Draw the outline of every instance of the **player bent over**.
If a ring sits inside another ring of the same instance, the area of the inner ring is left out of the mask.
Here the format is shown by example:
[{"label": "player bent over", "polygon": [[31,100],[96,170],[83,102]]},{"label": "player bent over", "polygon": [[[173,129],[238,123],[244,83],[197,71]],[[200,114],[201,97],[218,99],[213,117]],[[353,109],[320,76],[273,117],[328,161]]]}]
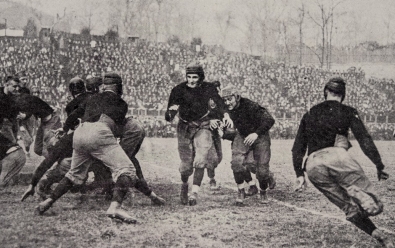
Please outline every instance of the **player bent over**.
[{"label": "player bent over", "polygon": [[[168,121],[172,121],[178,111],[180,120],[177,127],[178,149],[181,161],[180,170],[182,183],[180,196],[182,204],[196,205],[197,201],[197,197],[204,174],[204,169],[207,168],[208,175],[210,179],[210,184],[215,184],[214,174],[214,170],[220,162],[216,149],[221,149],[215,141],[221,141],[213,139],[213,135],[219,135],[211,130],[218,128],[219,119],[223,119],[223,112],[224,108],[222,100],[215,85],[204,81],[205,78],[202,66],[194,63],[186,68],[186,75],[187,81],[179,84],[172,89],[168,103],[168,107],[164,117]],[[188,179],[194,173],[193,182],[192,193],[188,199]],[[228,119],[225,123],[229,123]]]},{"label": "player bent over", "polygon": [[270,148],[271,142],[269,134],[270,128],[274,125],[275,121],[265,108],[254,102],[246,98],[241,97],[235,86],[229,85],[222,90],[222,97],[228,109],[229,115],[237,131],[232,141],[232,157],[231,166],[235,180],[238,186],[238,197],[236,204],[242,206],[246,193],[244,187],[244,181],[250,184],[247,195],[253,195],[259,192],[251,176],[251,172],[256,172],[256,176],[259,182],[261,203],[268,203],[267,193],[266,191],[269,186],[272,190],[275,186],[275,181],[273,175],[269,169],[269,164],[271,156],[271,152]]},{"label": "player bent over", "polygon": [[[325,101],[311,108],[302,118],[292,150],[294,167],[300,188],[305,184],[304,169],[307,174],[311,183],[346,214],[346,219],[362,230],[376,239],[383,245],[389,247],[395,246],[373,223],[368,217],[380,214],[383,210],[383,205],[373,190],[373,186],[358,163],[352,158],[348,152],[350,145],[347,132],[351,129],[362,150],[376,166],[379,180],[388,178],[388,174],[383,171],[384,165],[377,149],[361,120],[356,109],[342,104],[345,97],[346,89],[345,81],[341,78],[331,78],[324,88]],[[302,165],[306,150],[308,150],[308,157],[303,170]]]},{"label": "player bent over", "polygon": [[27,119],[34,115],[35,117],[40,119],[40,124],[37,130],[34,146],[34,151],[37,155],[47,157],[48,155],[48,143],[51,138],[55,135],[55,130],[59,129],[62,125],[60,120],[60,116],[54,111],[50,105],[38,97],[28,94],[21,94],[17,96],[15,102],[20,111],[27,116],[23,119]]},{"label": "player bent over", "polygon": [[119,219],[127,223],[136,223],[136,220],[120,207],[128,191],[129,187],[135,187],[149,197],[158,205],[162,205],[165,203],[163,199],[157,196],[148,186],[145,181],[138,180],[134,166],[115,138],[114,134],[118,125],[123,125],[128,108],[126,102],[121,98],[122,92],[122,79],[118,74],[112,73],[108,73],[104,76],[103,83],[103,92],[92,96],[86,103],[84,116],[82,120],[82,124],[75,130],[73,141],[73,152],[71,168],[55,189],[50,198],[40,203],[37,207],[37,211],[40,215],[50,208],[52,204],[76,184],[82,184],[87,174],[90,164],[96,159],[100,160],[111,170],[113,179],[115,183],[115,187],[112,201],[109,208],[106,213],[108,217]]},{"label": "player bent over", "polygon": [[[68,117],[65,122],[63,128],[56,131],[59,135],[51,138],[50,142],[51,149],[48,149],[48,154],[45,158],[35,170],[32,177],[31,183],[21,199],[22,201],[35,193],[35,188],[37,185],[37,192],[40,197],[45,200],[50,193],[50,188],[54,183],[58,183],[63,178],[70,168],[71,164],[72,151],[73,132],[79,124],[78,117],[82,118],[83,114],[79,115],[74,118],[70,118],[70,115],[80,106],[85,103],[92,94],[86,91],[86,86],[87,82],[78,77],[70,79],[69,90],[74,99],[67,104],[65,109]],[[95,175],[95,181],[99,178],[105,189],[104,192],[110,195],[112,179],[111,178],[111,172],[100,163],[95,163],[91,168]]]}]

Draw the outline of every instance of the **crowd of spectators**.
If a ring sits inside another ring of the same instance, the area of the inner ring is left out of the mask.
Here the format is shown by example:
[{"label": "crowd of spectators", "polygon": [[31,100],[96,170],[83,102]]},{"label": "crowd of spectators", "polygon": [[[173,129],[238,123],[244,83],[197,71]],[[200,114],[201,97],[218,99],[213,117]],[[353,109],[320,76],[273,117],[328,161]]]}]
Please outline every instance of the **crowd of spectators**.
[{"label": "crowd of spectators", "polygon": [[170,90],[177,84],[186,79],[183,71],[188,63],[195,60],[203,64],[207,81],[219,81],[223,87],[231,83],[237,87],[242,95],[266,107],[278,121],[272,130],[273,138],[291,139],[295,137],[300,118],[309,108],[323,100],[323,86],[330,77],[339,76],[347,80],[347,95],[344,103],[357,108],[362,118],[368,121],[367,126],[375,138],[386,139],[392,137],[393,125],[387,123],[395,123],[394,112],[395,97],[392,93],[395,88],[395,82],[391,79],[367,78],[361,69],[351,68],[346,71],[330,71],[312,66],[288,66],[283,63],[266,63],[257,57],[246,54],[226,51],[216,46],[193,46],[183,43],[154,43],[142,40],[135,42],[126,41],[116,42],[109,42],[101,40],[80,40],[60,36],[57,46],[41,43],[38,39],[26,38],[0,38],[0,56],[2,69],[0,75],[1,80],[11,73],[23,70],[28,73],[30,86],[38,86],[42,98],[53,106],[62,109],[70,98],[67,89],[67,81],[74,76],[100,75],[107,71],[117,71],[122,75],[124,82],[124,98],[130,106],[130,114],[137,115],[145,124],[148,136],[157,137],[173,137],[175,133],[174,124],[166,123],[162,117],[167,105]]}]

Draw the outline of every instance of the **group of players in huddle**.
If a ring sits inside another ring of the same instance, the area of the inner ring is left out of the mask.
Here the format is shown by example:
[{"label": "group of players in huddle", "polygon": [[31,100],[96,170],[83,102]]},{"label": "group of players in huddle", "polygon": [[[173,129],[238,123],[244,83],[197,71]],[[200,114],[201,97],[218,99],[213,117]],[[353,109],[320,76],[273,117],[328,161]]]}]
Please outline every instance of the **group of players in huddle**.
[{"label": "group of players in huddle", "polygon": [[[139,162],[135,157],[145,137],[143,125],[134,117],[127,117],[128,105],[122,98],[123,79],[116,73],[107,73],[102,77],[92,77],[85,80],[77,77],[70,80],[69,88],[74,99],[66,105],[67,118],[62,126],[58,114],[44,101],[24,90],[19,77],[9,77],[0,93],[1,108],[0,117],[5,127],[5,120],[9,121],[9,133],[15,133],[19,123],[33,116],[40,120],[35,141],[35,152],[45,158],[35,170],[30,185],[22,197],[22,201],[36,193],[44,200],[35,208],[38,215],[46,212],[56,200],[69,191],[83,191],[90,170],[94,173],[96,181],[111,200],[110,206],[106,213],[108,217],[118,219],[126,223],[136,223],[136,219],[120,207],[130,187],[134,187],[150,198],[154,205],[165,205],[165,200],[154,193],[144,178]],[[221,139],[231,140],[232,159],[231,167],[238,190],[236,205],[243,206],[245,197],[259,194],[261,203],[269,204],[267,190],[275,188],[276,182],[269,166],[271,154],[269,132],[275,121],[266,109],[255,102],[241,96],[237,88],[229,84],[221,90],[219,82],[206,82],[202,65],[192,64],[186,67],[186,80],[173,88],[169,98],[165,119],[171,122],[178,113],[177,137],[180,160],[181,187],[180,198],[182,205],[197,205],[199,191],[203,178],[205,168],[210,179],[210,189],[216,190],[215,169],[222,159]],[[292,151],[294,168],[298,182],[297,191],[305,187],[305,173],[313,185],[346,214],[347,220],[376,239],[385,247],[394,247],[392,242],[368,217],[380,214],[383,210],[383,205],[360,166],[347,152],[351,145],[348,139],[349,129],[353,132],[363,151],[376,166],[379,180],[386,180],[388,176],[376,147],[358,115],[357,110],[342,104],[346,94],[346,82],[341,78],[331,78],[324,87],[325,101],[311,108],[302,118]],[[19,172],[26,160],[24,151],[2,131],[0,150],[2,164],[18,165],[14,171]],[[193,175],[192,189],[190,193],[188,180]],[[251,173],[255,174],[260,188],[253,179]],[[57,187],[50,190],[55,182]],[[303,160],[307,152],[308,158]]]}]

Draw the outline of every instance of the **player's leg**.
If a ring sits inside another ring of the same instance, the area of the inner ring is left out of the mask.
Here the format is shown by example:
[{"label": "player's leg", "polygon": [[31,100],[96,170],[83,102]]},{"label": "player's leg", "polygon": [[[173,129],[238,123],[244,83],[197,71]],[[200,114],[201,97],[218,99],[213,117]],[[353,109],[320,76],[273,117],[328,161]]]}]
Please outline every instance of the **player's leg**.
[{"label": "player's leg", "polygon": [[142,123],[138,120],[132,117],[128,117],[125,125],[124,125],[120,143],[119,143],[133,163],[136,169],[136,173],[139,179],[144,179],[144,178],[140,164],[136,157],[135,157],[139,150],[145,137],[145,131]]},{"label": "player's leg", "polygon": [[180,199],[182,204],[184,205],[188,204],[188,182],[189,178],[193,173],[193,163],[194,155],[193,146],[192,142],[191,135],[188,131],[188,125],[179,120],[177,128],[178,150],[181,162],[179,170],[181,175],[182,184],[181,186]]},{"label": "player's leg", "polygon": [[257,172],[257,164],[254,158],[254,151],[252,150],[251,149],[248,153],[244,162],[244,165],[246,169],[245,172],[245,182],[248,183],[249,187],[246,193],[246,196],[251,196],[256,195],[259,191],[257,186],[256,185],[256,181],[252,178],[251,173],[256,174]]},{"label": "player's leg", "polygon": [[51,140],[55,135],[54,130],[56,130],[62,127],[61,121],[59,116],[57,114],[53,113],[51,118],[47,121],[46,122],[41,124],[43,133],[42,144],[42,154],[44,157],[48,157],[48,147],[50,146],[50,142]]},{"label": "player's leg", "polygon": [[257,164],[257,171],[256,175],[259,182],[260,188],[260,193],[261,203],[268,204],[267,191],[270,182],[274,180],[270,172],[269,167],[270,160],[271,156],[271,151],[270,144],[271,146],[270,138],[268,134],[258,138],[253,145],[254,154],[254,158]]},{"label": "player's leg", "polygon": [[100,188],[101,190],[101,194],[106,196],[106,199],[111,199],[113,194],[113,191],[114,183],[112,179],[112,175],[111,170],[100,161],[96,159],[92,162],[92,164],[89,170],[91,172],[93,172],[94,176],[94,181],[90,184],[88,188],[91,189],[95,189]]},{"label": "player's leg", "polygon": [[23,121],[22,124],[19,128],[19,130],[18,135],[19,135],[21,139],[20,143],[22,144],[25,151],[26,155],[28,155],[30,150],[30,145],[32,144],[33,140],[31,136],[30,135],[27,130],[26,125]]},{"label": "player's leg", "polygon": [[333,170],[337,179],[338,179],[339,183],[348,193],[357,204],[370,216],[374,216],[380,214],[383,210],[383,205],[374,189],[372,184],[365,174],[360,166],[350,155],[347,151],[341,148],[334,148],[338,155],[338,158],[341,162],[341,166],[333,165]]},{"label": "player's leg", "polygon": [[0,189],[5,187],[9,185],[12,179],[14,179],[19,173],[23,167],[26,163],[26,157],[24,152],[20,147],[16,147],[14,151],[12,151],[8,154],[6,156],[3,160],[0,161]]},{"label": "player's leg", "polygon": [[249,150],[249,149],[244,143],[244,139],[240,134],[236,134],[231,146],[232,152],[231,168],[233,172],[234,178],[238,188],[238,197],[236,200],[236,205],[243,206],[246,193],[245,191],[244,184],[245,180],[250,180],[251,175],[248,170],[248,173],[244,164]]},{"label": "player's leg", "polygon": [[207,174],[209,178],[210,182],[210,189],[216,191],[214,190],[219,190],[219,188],[215,179],[215,170],[222,160],[223,155],[222,154],[222,147],[221,140],[220,136],[216,133],[212,133],[213,141],[214,146],[210,149],[208,157],[209,162],[207,168]]},{"label": "player's leg", "polygon": [[92,156],[102,161],[112,172],[112,177],[115,182],[115,186],[112,201],[108,210],[107,211],[107,215],[112,218],[117,218],[127,223],[134,223],[137,221],[125,211],[121,209],[121,205],[130,187],[134,187],[152,200],[153,204],[158,205],[162,205],[165,203],[163,199],[159,197],[150,189],[145,180],[139,180],[136,175],[135,167],[121,147],[117,143],[104,146],[92,153]]},{"label": "player's leg", "polygon": [[50,208],[54,202],[71,189],[75,185],[82,185],[85,181],[90,166],[92,162],[92,158],[90,154],[95,147],[93,147],[101,144],[97,141],[100,139],[99,135],[99,130],[96,123],[84,123],[79,126],[75,131],[73,137],[73,146],[72,161],[70,170],[67,172],[65,176],[59,183],[51,194],[49,198],[39,204],[36,208],[38,214],[42,214]]},{"label": "player's leg", "polygon": [[[210,149],[215,149],[213,142],[211,130],[207,129],[199,129],[194,136],[193,140],[193,144],[195,152],[194,163],[193,161],[194,173],[193,184],[192,188],[192,192],[189,198],[189,205],[196,205],[198,193],[204,176],[204,170],[209,164],[209,153]],[[212,165],[209,169],[213,169]]]},{"label": "player's leg", "polygon": [[29,153],[27,154],[29,157],[30,152],[30,148],[32,143],[33,143],[34,139],[34,127],[36,120],[34,116],[31,116],[29,119],[25,120],[25,126],[26,130],[29,135],[31,139],[30,142],[31,140],[30,144],[26,144],[26,151]]},{"label": "player's leg", "polygon": [[55,164],[49,169],[47,171],[44,175],[39,181],[37,185],[37,194],[44,200],[48,198],[51,192],[51,187],[54,183],[58,183],[63,178],[70,168],[71,166],[71,158],[67,159],[63,159],[62,161]]},{"label": "player's leg", "polygon": [[162,205],[166,202],[152,191],[144,180],[137,180],[136,171],[134,166],[128,157],[125,152],[117,142],[112,132],[105,123],[114,123],[107,116],[102,115],[97,125],[95,126],[100,137],[96,137],[90,145],[92,146],[91,156],[101,161],[111,170],[113,179],[115,183],[115,187],[112,201],[108,210],[107,211],[107,215],[112,218],[117,218],[129,223],[136,223],[135,219],[130,216],[127,212],[121,209],[121,205],[130,187],[134,187],[152,200],[153,204],[158,205]]},{"label": "player's leg", "polygon": [[36,208],[37,213],[41,215],[51,207],[53,203],[66,193],[76,185],[81,185],[85,182],[85,178],[87,177],[88,170],[91,164],[92,160],[91,156],[90,156],[89,152],[82,150],[78,147],[73,150],[72,162],[70,170],[66,174],[61,180],[51,194],[49,198],[39,204]]},{"label": "player's leg", "polygon": [[380,242],[386,242],[386,238],[369,218],[365,211],[364,211],[357,205],[353,201],[344,185],[340,185],[338,175],[343,174],[342,170],[343,164],[342,159],[336,149],[343,149],[341,148],[326,148],[310,155],[306,165],[306,171],[310,181],[313,185],[346,214],[346,219],[365,232],[375,238]]}]

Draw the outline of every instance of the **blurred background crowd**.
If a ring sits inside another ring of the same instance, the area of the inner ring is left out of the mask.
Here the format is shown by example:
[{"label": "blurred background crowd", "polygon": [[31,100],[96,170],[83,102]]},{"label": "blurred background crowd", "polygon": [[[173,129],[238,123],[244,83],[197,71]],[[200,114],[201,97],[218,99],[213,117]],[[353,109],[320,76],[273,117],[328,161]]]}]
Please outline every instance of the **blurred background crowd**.
[{"label": "blurred background crowd", "polygon": [[257,102],[269,110],[276,120],[276,125],[271,129],[272,139],[291,139],[295,137],[300,118],[312,106],[324,100],[323,91],[324,84],[330,77],[339,76],[347,80],[346,104],[357,108],[369,131],[375,139],[391,139],[395,121],[394,104],[394,80],[382,78],[367,78],[363,70],[352,67],[345,71],[331,71],[311,66],[296,66],[290,67],[282,63],[266,63],[257,57],[243,53],[229,52],[214,46],[193,46],[182,42],[153,43],[142,40],[135,42],[128,41],[112,42],[99,40],[82,41],[65,37],[54,45],[48,46],[44,45],[34,38],[0,38],[0,60],[1,66],[0,77],[3,81],[7,75],[20,71],[25,71],[29,79],[29,87],[39,92],[39,96],[54,107],[62,110],[71,97],[68,91],[68,82],[72,77],[79,76],[84,78],[90,75],[99,75],[107,71],[116,71],[122,75],[124,82],[124,98],[130,106],[129,114],[137,117],[145,124],[148,137],[175,137],[175,123],[167,123],[163,118],[171,88],[185,80],[185,67],[192,61],[198,61],[203,65],[207,81],[219,81],[222,87],[231,84],[237,86],[243,96]]}]

